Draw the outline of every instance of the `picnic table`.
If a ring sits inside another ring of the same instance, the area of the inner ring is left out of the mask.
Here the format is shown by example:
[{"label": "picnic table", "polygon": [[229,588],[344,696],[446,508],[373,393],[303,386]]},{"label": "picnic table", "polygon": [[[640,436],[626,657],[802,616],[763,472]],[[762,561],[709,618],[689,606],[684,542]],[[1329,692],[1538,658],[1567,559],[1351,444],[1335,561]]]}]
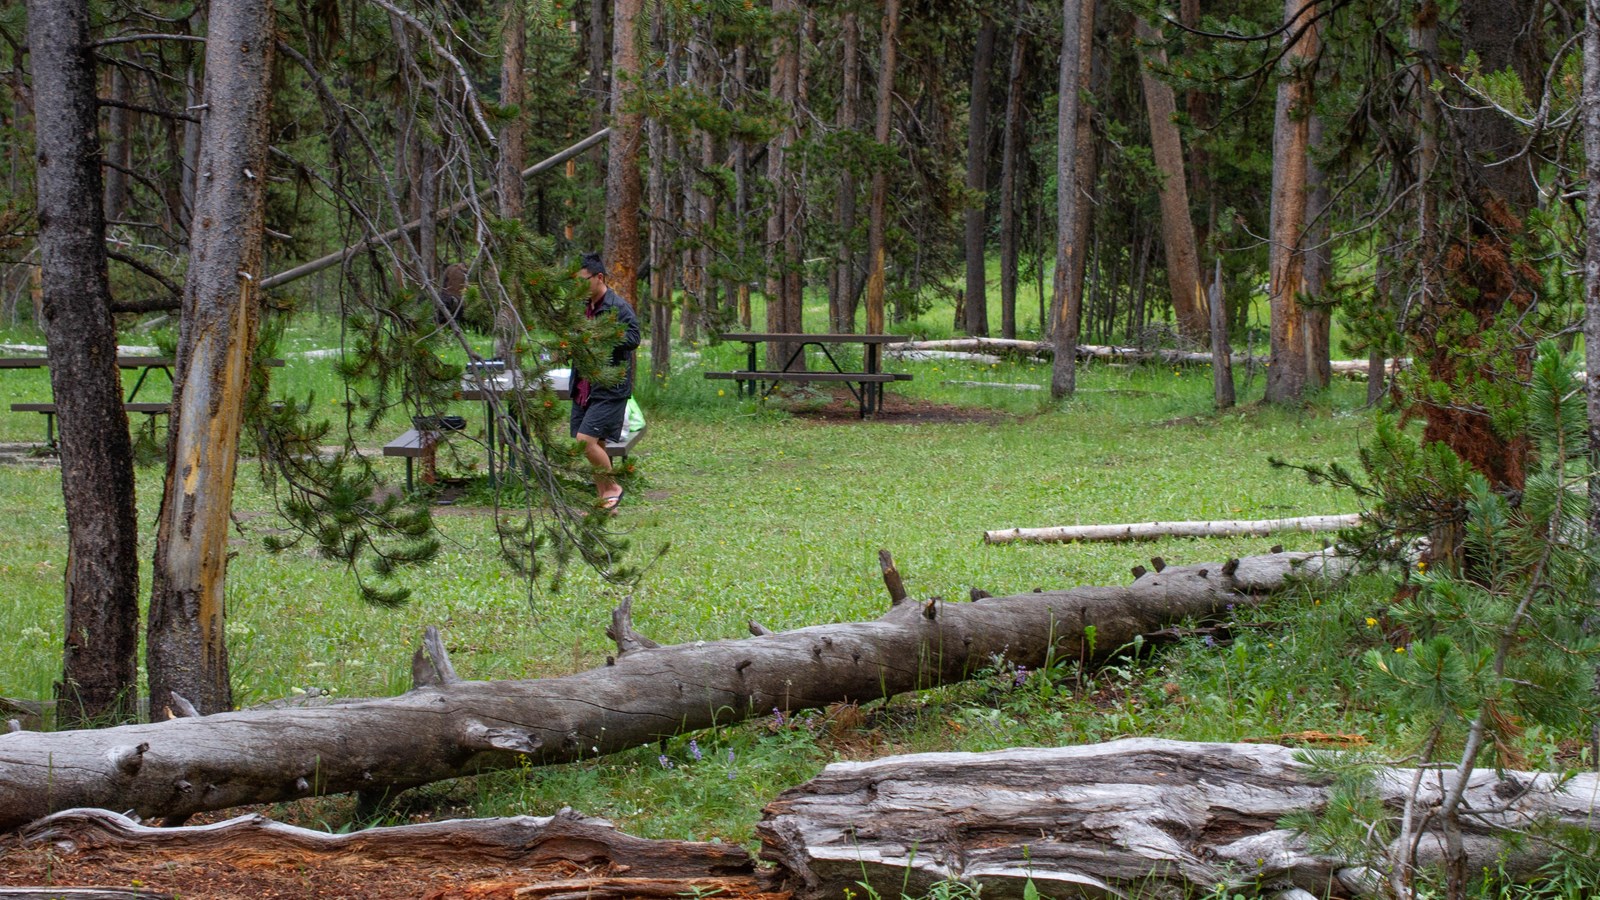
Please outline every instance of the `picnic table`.
[{"label": "picnic table", "polygon": [[[139,374],[123,403],[124,411],[131,413],[141,413],[151,417],[169,412],[170,401],[138,402],[137,397],[147,378],[154,370],[165,374],[170,385],[173,381],[172,369],[176,361],[173,357],[144,355],[119,355],[115,361],[119,369],[139,370]],[[47,446],[54,448],[56,444],[53,422],[59,407],[53,402],[18,402],[11,405],[12,412],[31,412],[43,414],[46,418],[47,432]],[[0,370],[44,369],[49,367],[48,356],[28,356],[24,357],[0,357]],[[281,367],[285,364],[281,358],[264,359],[262,364],[273,367]]]},{"label": "picnic table", "polygon": [[[541,381],[526,379],[518,372],[484,366],[471,368],[462,376],[461,387],[455,394],[457,399],[484,403],[487,467],[491,485],[498,485],[499,418],[496,414],[495,404],[514,399],[519,394],[533,394],[547,387],[560,399],[570,399],[571,374],[569,369],[551,369]],[[407,486],[411,490],[413,479],[412,462],[414,458],[428,458],[440,435],[438,429],[412,428],[384,446],[383,455],[405,457]],[[607,454],[613,458],[625,457],[643,436],[645,429],[634,432],[625,432],[620,441],[606,441]]]},{"label": "picnic table", "polygon": [[[910,381],[913,375],[907,373],[890,373],[882,371],[882,345],[910,340],[908,336],[885,334],[728,333],[721,335],[723,340],[744,342],[747,346],[747,367],[742,370],[704,373],[707,379],[736,380],[741,395],[764,398],[782,382],[842,382],[857,400],[862,419],[882,408],[884,384],[894,381]],[[778,369],[758,369],[756,348],[763,343],[781,346],[793,345],[794,349]],[[834,371],[791,371],[790,366],[803,355],[807,346],[819,347]],[[863,346],[861,370],[846,370],[829,348],[858,343]],[[763,382],[769,383],[765,390],[760,389]]]}]

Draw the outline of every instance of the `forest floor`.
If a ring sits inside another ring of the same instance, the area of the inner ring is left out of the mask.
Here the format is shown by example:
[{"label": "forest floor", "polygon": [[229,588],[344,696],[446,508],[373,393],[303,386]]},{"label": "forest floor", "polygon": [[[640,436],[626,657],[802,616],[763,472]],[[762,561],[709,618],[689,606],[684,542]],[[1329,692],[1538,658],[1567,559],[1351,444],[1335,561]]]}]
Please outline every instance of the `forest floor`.
[{"label": "forest floor", "polygon": [[598,899],[630,897],[665,898],[714,895],[731,900],[779,900],[789,895],[772,891],[755,876],[691,880],[645,878],[612,868],[588,868],[572,862],[521,864],[514,861],[444,862],[434,859],[408,861],[349,854],[288,855],[244,849],[169,852],[144,849],[97,849],[65,854],[48,843],[25,848],[12,836],[0,839],[0,885],[58,888],[92,888],[124,892],[129,897],[203,898],[207,900],[299,900],[303,898],[359,898],[363,900],[551,900],[564,897]]}]

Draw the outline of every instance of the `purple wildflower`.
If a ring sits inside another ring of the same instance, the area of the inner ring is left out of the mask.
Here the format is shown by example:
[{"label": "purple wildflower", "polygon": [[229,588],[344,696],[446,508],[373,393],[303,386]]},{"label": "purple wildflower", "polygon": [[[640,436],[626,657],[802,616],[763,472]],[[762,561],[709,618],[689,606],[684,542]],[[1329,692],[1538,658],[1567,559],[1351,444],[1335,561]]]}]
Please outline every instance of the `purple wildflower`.
[{"label": "purple wildflower", "polygon": [[775,725],[780,728],[785,725],[785,718],[781,709],[775,706],[772,711]]},{"label": "purple wildflower", "polygon": [[1212,647],[1216,644],[1214,637],[1210,635],[1205,635],[1202,639],[1204,645],[1208,647]]},{"label": "purple wildflower", "polygon": [[663,769],[670,769],[674,768],[674,763],[667,755],[662,754],[658,756],[658,761]]},{"label": "purple wildflower", "polygon": [[1019,687],[1026,683],[1029,673],[1027,667],[1018,665],[1012,678],[1014,687]]},{"label": "purple wildflower", "polygon": [[702,752],[696,740],[692,739],[690,740],[688,747],[690,754],[694,760],[698,762],[702,759]]}]

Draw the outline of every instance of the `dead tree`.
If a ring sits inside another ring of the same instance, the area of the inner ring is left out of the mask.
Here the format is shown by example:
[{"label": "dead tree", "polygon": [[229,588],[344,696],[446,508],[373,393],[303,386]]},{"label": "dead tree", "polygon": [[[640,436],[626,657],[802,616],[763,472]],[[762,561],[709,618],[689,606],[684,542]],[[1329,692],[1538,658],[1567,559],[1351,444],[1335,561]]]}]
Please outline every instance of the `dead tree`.
[{"label": "dead tree", "polygon": [[1127,587],[1084,587],[956,603],[902,599],[877,621],[815,626],[749,638],[660,647],[634,631],[629,602],[618,608],[609,632],[620,652],[603,667],[565,677],[527,681],[458,681],[436,636],[414,659],[414,689],[399,697],[340,703],[317,708],[248,710],[100,730],[0,735],[0,831],[73,807],[99,807],[163,817],[332,793],[402,789],[493,769],[568,762],[637,747],[662,738],[777,710],[820,708],[836,702],[864,702],[962,680],[1002,660],[1036,669],[1048,656],[1092,661],[1174,621],[1205,617],[1279,587],[1293,570],[1319,575],[1334,557],[1289,552],[1197,566],[1141,568]]},{"label": "dead tree", "polygon": [[[981,885],[983,898],[1022,898],[1030,881],[1039,896],[1199,896],[1223,885],[1263,897],[1388,896],[1380,873],[1362,862],[1312,850],[1303,835],[1279,823],[1288,814],[1326,807],[1333,776],[1304,766],[1294,748],[1263,744],[1196,743],[1138,738],[1088,746],[900,756],[859,763],[834,763],[812,782],[786,791],[768,806],[759,829],[763,858],[779,863],[799,898],[837,897],[866,883],[876,890],[921,897],[937,882],[957,880]],[[1467,801],[1473,810],[1466,839],[1471,867],[1496,865],[1513,878],[1532,877],[1548,855],[1536,840],[1510,844],[1501,838],[1543,824],[1593,832],[1600,827],[1593,799],[1600,790],[1600,776],[1480,771],[1470,776]],[[1378,769],[1373,774],[1375,792],[1394,815],[1415,783],[1411,770]],[[1434,769],[1421,780],[1421,807],[1438,806],[1455,774]],[[1417,849],[1424,860],[1437,859],[1445,844],[1441,835],[1428,832]],[[1376,846],[1377,856],[1406,849]]]}]

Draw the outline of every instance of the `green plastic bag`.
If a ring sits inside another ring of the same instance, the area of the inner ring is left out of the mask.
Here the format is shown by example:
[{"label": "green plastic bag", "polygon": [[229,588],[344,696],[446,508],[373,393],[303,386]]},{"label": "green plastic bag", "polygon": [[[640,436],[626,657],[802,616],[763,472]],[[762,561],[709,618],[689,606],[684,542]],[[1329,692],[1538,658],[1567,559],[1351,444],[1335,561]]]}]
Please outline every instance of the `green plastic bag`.
[{"label": "green plastic bag", "polygon": [[635,399],[630,397],[626,406],[623,430],[628,433],[636,433],[645,429],[646,425],[645,418],[641,408]]}]

